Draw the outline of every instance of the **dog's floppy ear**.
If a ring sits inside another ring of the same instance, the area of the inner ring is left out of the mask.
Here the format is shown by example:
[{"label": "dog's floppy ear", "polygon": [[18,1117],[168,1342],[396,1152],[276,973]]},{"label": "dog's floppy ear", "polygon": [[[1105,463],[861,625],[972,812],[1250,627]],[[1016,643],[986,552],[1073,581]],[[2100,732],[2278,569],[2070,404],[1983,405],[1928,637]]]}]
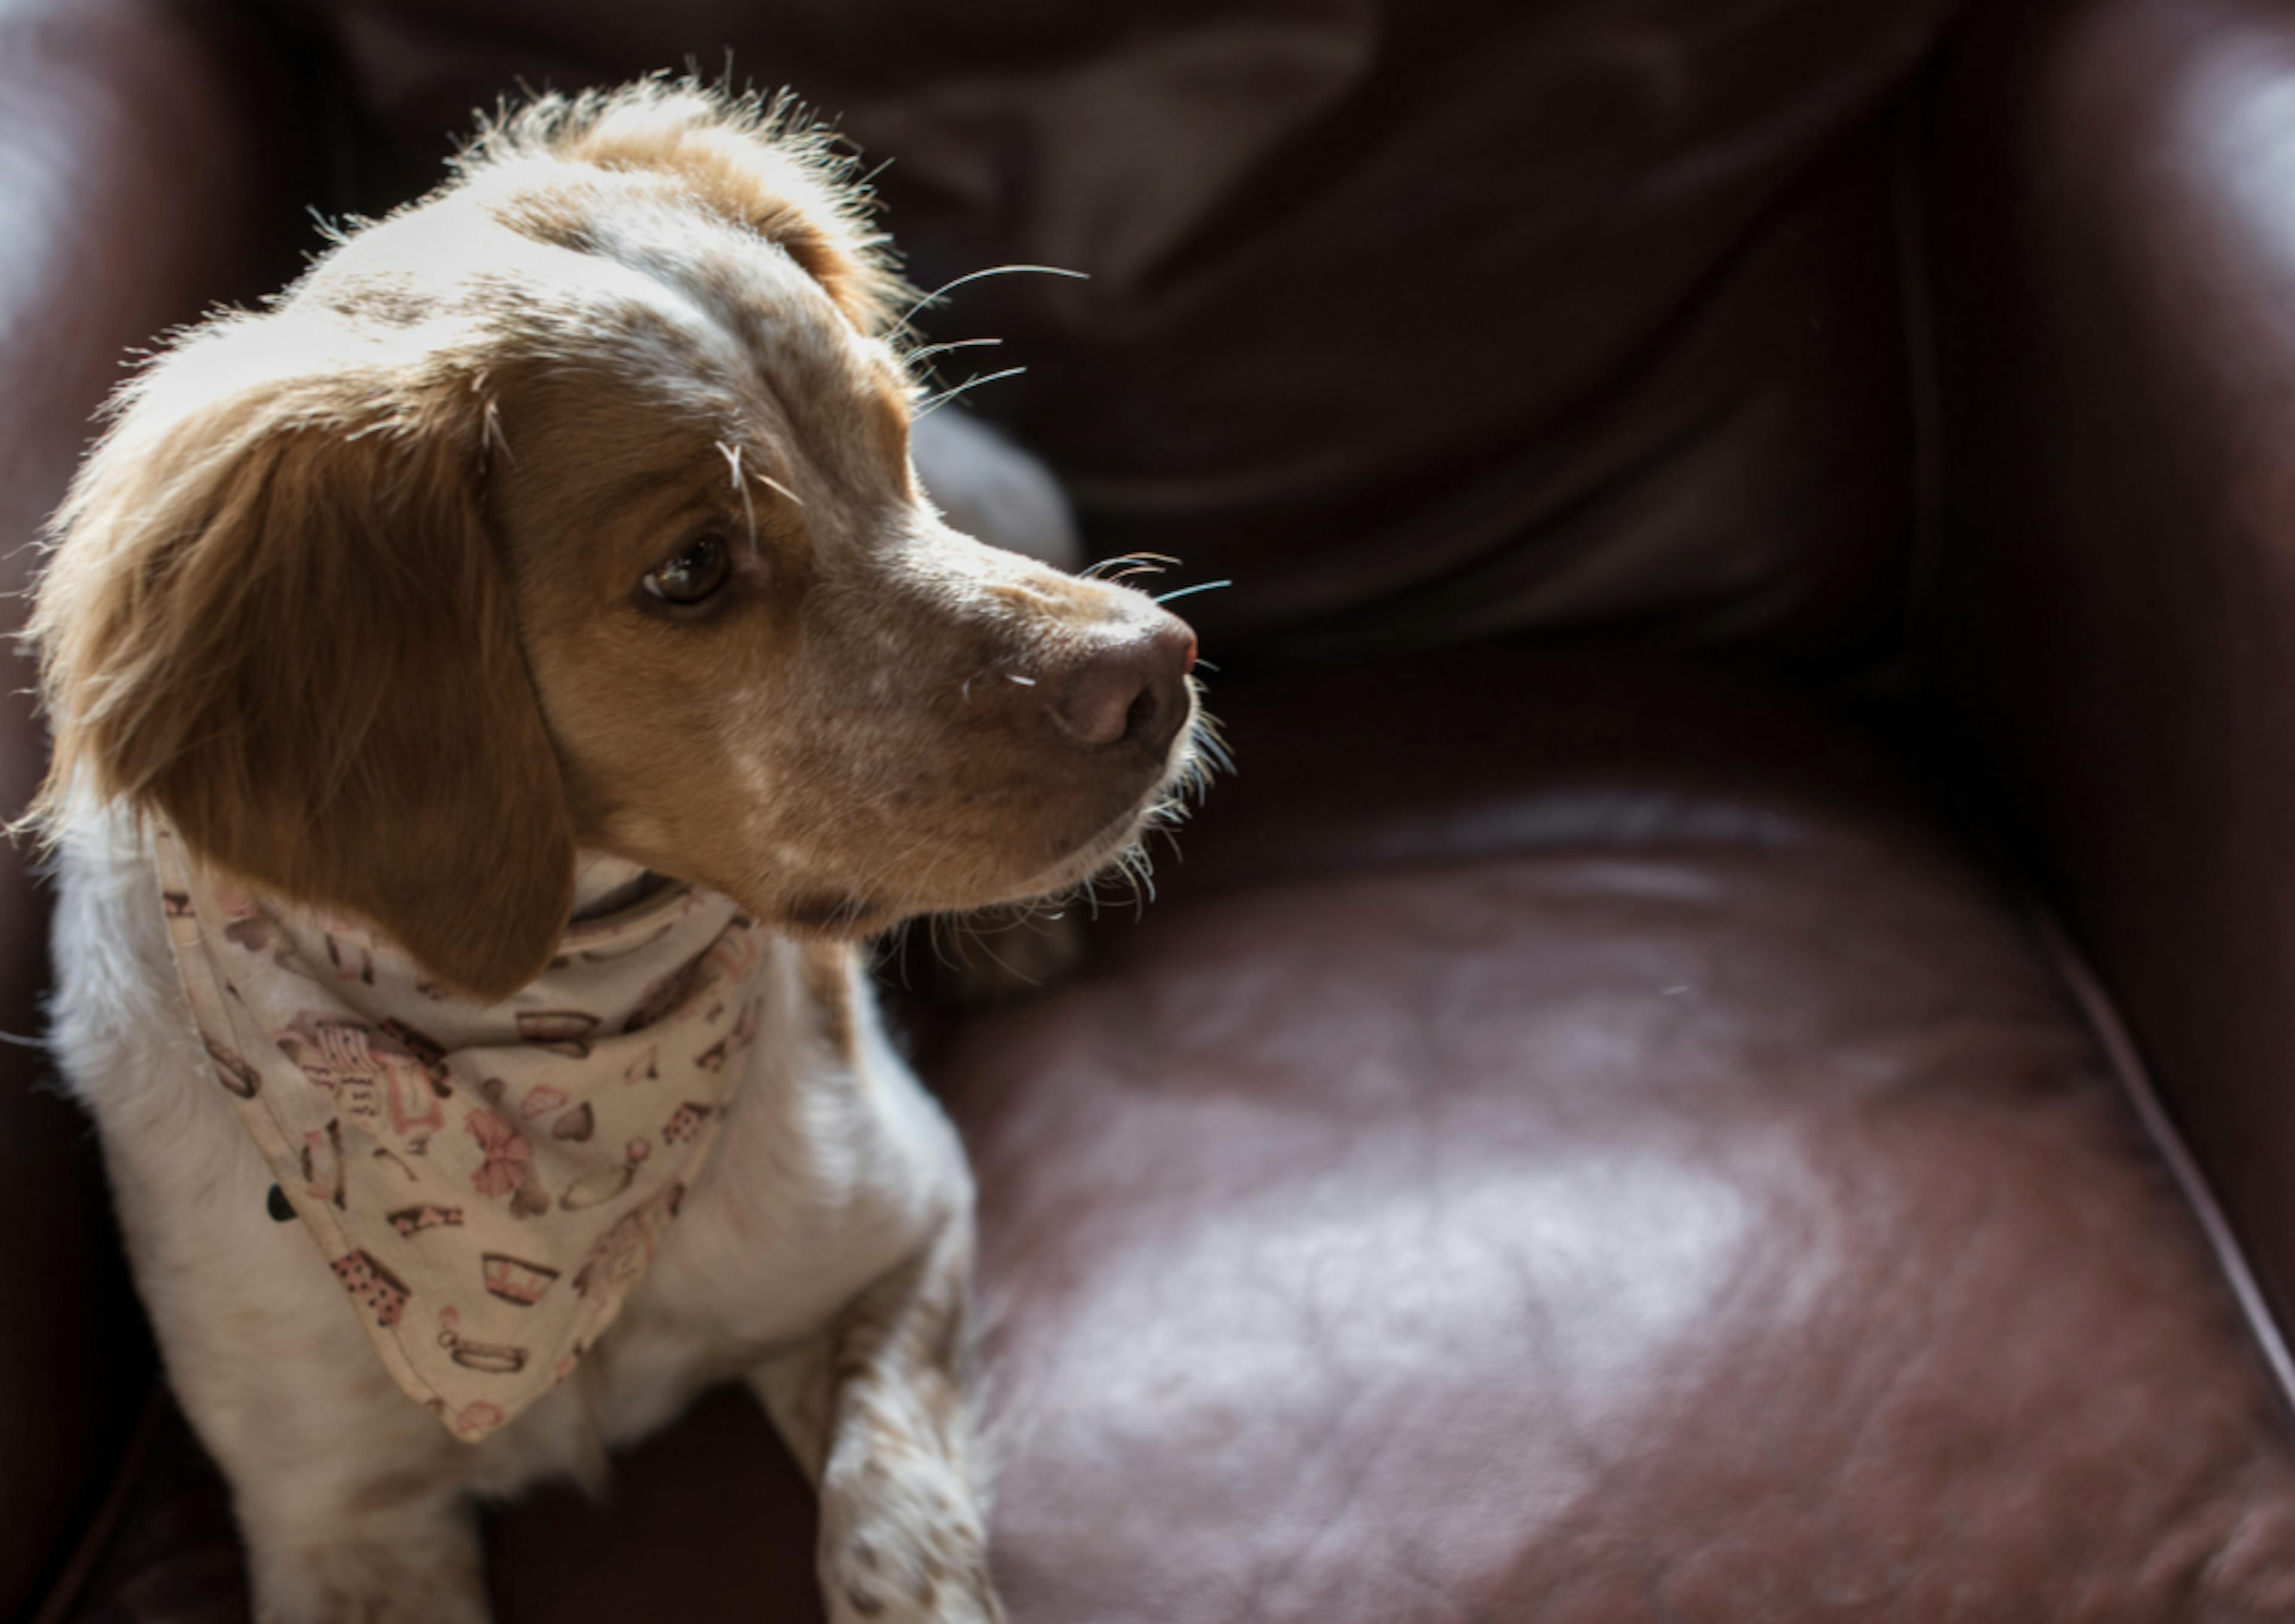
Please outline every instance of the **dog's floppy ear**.
[{"label": "dog's floppy ear", "polygon": [[519,154],[543,154],[611,171],[654,171],[681,182],[723,216],[739,221],[788,252],[862,331],[876,337],[898,325],[916,295],[894,269],[887,237],[874,224],[870,197],[855,175],[856,159],[829,128],[812,120],[791,97],[735,96],[693,80],[653,79],[614,91],[543,96],[484,127],[457,162],[465,174]]},{"label": "dog's floppy ear", "polygon": [[53,830],[69,797],[82,788],[160,811],[203,858],[285,899],[350,911],[382,927],[438,981],[483,1000],[505,996],[542,971],[559,938],[574,894],[574,838],[558,764],[526,669],[504,578],[473,490],[481,421],[467,385],[432,388],[445,407],[430,411],[395,379],[295,354],[298,335],[274,315],[225,322],[178,348],[125,396],[119,420],[84,467],[61,512],[31,619],[56,751],[36,813]]}]

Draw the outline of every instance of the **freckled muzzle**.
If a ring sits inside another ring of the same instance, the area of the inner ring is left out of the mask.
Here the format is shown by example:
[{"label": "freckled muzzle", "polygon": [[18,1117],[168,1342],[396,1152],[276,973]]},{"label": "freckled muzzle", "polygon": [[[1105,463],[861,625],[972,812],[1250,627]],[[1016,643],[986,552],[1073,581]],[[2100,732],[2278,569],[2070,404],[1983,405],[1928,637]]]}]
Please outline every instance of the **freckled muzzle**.
[{"label": "freckled muzzle", "polygon": [[904,717],[895,785],[886,790],[917,822],[907,834],[931,849],[917,875],[925,909],[969,908],[1071,884],[1114,856],[1165,792],[1196,706],[1189,678],[1197,642],[1187,624],[1132,589],[1067,576],[963,539],[951,540],[960,579],[946,567],[917,573],[877,601],[905,628],[894,636],[905,653],[895,707]]}]

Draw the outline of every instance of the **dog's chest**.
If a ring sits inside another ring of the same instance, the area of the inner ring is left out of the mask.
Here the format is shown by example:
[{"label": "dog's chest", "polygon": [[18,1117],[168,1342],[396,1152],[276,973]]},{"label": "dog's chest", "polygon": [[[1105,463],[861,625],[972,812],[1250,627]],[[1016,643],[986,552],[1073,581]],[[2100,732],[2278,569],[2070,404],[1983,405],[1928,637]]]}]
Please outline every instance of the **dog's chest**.
[{"label": "dog's chest", "polygon": [[355,922],[309,916],[244,894],[179,857],[164,828],[153,836],[170,940],[209,1066],[293,1210],[311,1231],[384,1366],[407,1394],[466,1441],[492,1436],[588,1362],[592,1392],[628,1386],[646,1410],[668,1393],[802,1337],[913,1247],[965,1187],[952,1134],[883,1040],[851,951],[795,944],[708,893],[665,891],[600,918],[576,921],[543,976],[501,1006],[455,1001]]},{"label": "dog's chest", "polygon": [[731,1100],[713,1157],[662,1242],[647,1277],[601,1348],[617,1380],[658,1381],[661,1371],[632,1368],[666,1361],[712,1375],[809,1336],[859,1291],[913,1253],[922,1238],[969,1204],[971,1186],[960,1144],[945,1117],[887,1042],[865,989],[850,978],[829,1001],[818,965],[807,963],[807,951],[783,943],[780,996]]}]

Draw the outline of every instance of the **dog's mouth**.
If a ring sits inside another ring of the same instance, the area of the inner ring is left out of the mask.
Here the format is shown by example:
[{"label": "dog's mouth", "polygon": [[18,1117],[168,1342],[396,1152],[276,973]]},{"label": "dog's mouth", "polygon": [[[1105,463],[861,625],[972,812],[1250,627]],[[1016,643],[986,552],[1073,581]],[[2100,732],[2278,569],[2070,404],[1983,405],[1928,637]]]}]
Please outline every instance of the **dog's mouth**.
[{"label": "dog's mouth", "polygon": [[1141,895],[1153,896],[1149,836],[1175,830],[1201,800],[1215,771],[1232,769],[1216,721],[1201,709],[1199,686],[1190,678],[1188,715],[1167,750],[1161,770],[1115,812],[1036,868],[1009,880],[990,882],[976,893],[902,898],[829,887],[783,898],[769,912],[781,926],[800,935],[852,940],[878,934],[907,920],[930,915],[960,915],[984,909],[1074,897],[1097,897],[1096,886],[1105,877],[1120,877]]},{"label": "dog's mouth", "polygon": [[1106,874],[1117,873],[1130,877],[1136,885],[1148,885],[1152,864],[1147,840],[1154,832],[1175,830],[1202,800],[1214,771],[1232,769],[1215,720],[1202,708],[1200,683],[1189,677],[1190,712],[1168,752],[1163,773],[1120,812],[1062,856],[983,906],[1060,897],[1090,887]]}]

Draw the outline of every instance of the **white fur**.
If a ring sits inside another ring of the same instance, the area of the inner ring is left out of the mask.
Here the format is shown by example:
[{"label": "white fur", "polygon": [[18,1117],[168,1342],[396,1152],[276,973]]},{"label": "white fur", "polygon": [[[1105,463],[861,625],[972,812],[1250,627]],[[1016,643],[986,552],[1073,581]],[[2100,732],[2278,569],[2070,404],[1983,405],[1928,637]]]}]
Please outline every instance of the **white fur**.
[{"label": "white fur", "polygon": [[[339,1617],[323,1587],[401,1592],[407,1619],[482,1618],[474,1587],[441,1588],[426,1563],[474,1576],[460,1501],[464,1493],[506,1494],[551,1473],[595,1477],[608,1449],[631,1442],[673,1418],[703,1385],[792,1359],[872,1285],[920,1257],[940,1259],[958,1292],[968,1250],[969,1175],[951,1125],[883,1038],[863,983],[853,986],[858,1062],[848,1063],[815,1032],[791,943],[778,943],[777,998],[714,1154],[643,1284],[571,1380],[483,1444],[459,1444],[390,1382],[304,1226],[272,1220],[265,1207],[273,1176],[208,1069],[170,956],[155,877],[123,814],[91,808],[72,821],[61,846],[53,1040],[72,1087],[100,1124],[125,1230],[177,1394],[233,1482],[272,1618]],[[975,1617],[974,1613],[894,1608],[878,1619]],[[961,1477],[961,1459],[934,1469]]]},{"label": "white fur", "polygon": [[[706,1384],[743,1375],[772,1391],[770,1367],[795,1370],[799,1386],[827,1367],[809,1342],[875,1284],[924,1261],[943,1291],[960,1295],[969,1252],[970,1178],[952,1128],[883,1037],[865,986],[855,978],[856,1057],[849,1062],[817,1032],[792,943],[778,943],[775,999],[715,1151],[641,1286],[570,1380],[482,1444],[460,1444],[389,1380],[305,1227],[272,1220],[265,1208],[272,1174],[208,1071],[169,952],[156,879],[125,814],[91,807],[72,820],[61,847],[53,1036],[67,1077],[100,1126],[127,1237],[178,1397],[233,1482],[268,1619],[352,1618],[346,1597],[398,1596],[394,1620],[483,1619],[463,1498],[507,1494],[552,1473],[596,1478],[606,1454],[669,1421]],[[918,1606],[913,1587],[864,1615],[878,1620],[990,1618],[959,1594]],[[922,1474],[963,1483],[961,1449]],[[833,1616],[862,1616],[842,1593],[830,1595]],[[821,1456],[831,1453],[818,1439],[792,1440]],[[977,1548],[976,1513],[962,1530]]]}]

